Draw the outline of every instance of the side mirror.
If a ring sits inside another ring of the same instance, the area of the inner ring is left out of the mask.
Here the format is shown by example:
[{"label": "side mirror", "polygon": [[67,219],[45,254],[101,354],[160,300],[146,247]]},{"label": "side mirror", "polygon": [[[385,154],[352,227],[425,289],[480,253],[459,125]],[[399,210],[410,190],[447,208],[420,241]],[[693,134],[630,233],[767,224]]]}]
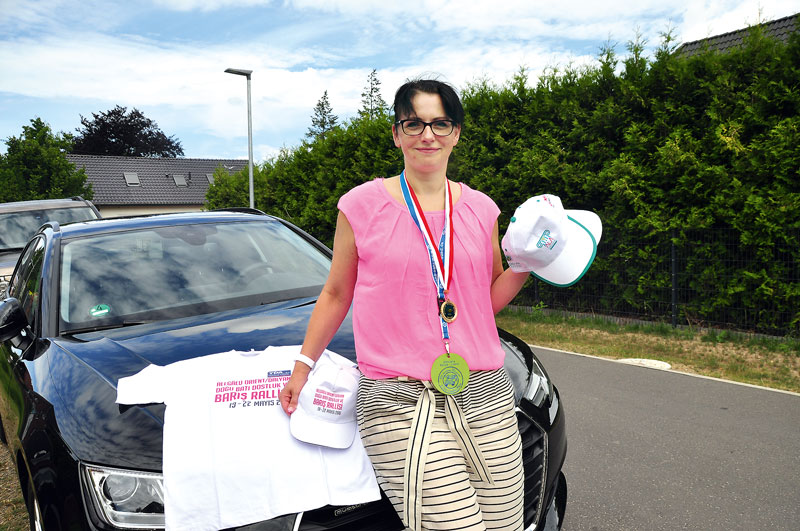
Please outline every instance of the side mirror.
[{"label": "side mirror", "polygon": [[0,341],[5,341],[17,337],[28,325],[27,319],[25,314],[18,299],[12,297],[0,302]]}]

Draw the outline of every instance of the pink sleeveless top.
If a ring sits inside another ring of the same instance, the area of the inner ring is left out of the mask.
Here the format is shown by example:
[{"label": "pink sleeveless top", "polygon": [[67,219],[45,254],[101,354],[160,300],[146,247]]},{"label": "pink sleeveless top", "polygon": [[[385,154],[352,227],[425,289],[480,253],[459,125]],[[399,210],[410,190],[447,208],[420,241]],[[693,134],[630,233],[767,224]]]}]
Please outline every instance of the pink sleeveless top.
[{"label": "pink sleeveless top", "polygon": [[[383,179],[376,179],[354,188],[340,198],[338,206],[353,228],[358,255],[358,271],[353,304],[353,322],[356,352],[360,370],[369,378],[377,379],[406,376],[429,381],[432,362],[445,352],[438,313],[436,291],[432,278],[429,258],[421,235],[404,205],[395,200],[384,186]],[[490,296],[493,257],[491,235],[500,210],[488,196],[461,184],[462,195],[453,206],[454,255],[450,297],[459,309],[457,319],[449,325],[451,351],[464,357],[471,370],[494,370],[503,366],[504,356],[497,332]],[[424,212],[437,243],[444,224],[444,211]]]}]

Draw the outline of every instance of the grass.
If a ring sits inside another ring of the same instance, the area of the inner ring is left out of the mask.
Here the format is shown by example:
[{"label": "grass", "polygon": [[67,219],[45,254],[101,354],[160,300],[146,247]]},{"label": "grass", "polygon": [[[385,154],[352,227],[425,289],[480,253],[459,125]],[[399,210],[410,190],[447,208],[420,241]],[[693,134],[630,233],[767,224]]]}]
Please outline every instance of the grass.
[{"label": "grass", "polygon": [[0,531],[16,531],[29,529],[27,514],[17,478],[16,471],[14,467],[8,447],[0,443]]},{"label": "grass", "polygon": [[535,307],[531,312],[507,309],[497,316],[498,325],[531,344],[613,359],[636,358],[659,360],[669,363],[675,370],[790,391],[800,392],[800,344],[798,340],[749,335],[728,331],[694,329],[683,327],[675,328],[663,323],[644,323],[622,324],[604,318],[566,316]]}]

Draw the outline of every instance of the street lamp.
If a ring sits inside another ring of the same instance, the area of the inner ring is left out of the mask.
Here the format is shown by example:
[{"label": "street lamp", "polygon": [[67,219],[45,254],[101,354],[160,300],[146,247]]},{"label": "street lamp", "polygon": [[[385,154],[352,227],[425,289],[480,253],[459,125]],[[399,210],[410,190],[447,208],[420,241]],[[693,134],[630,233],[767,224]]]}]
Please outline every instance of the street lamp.
[{"label": "street lamp", "polygon": [[249,179],[249,207],[254,209],[253,173],[253,158],[252,135],[252,123],[251,100],[251,78],[252,70],[246,70],[240,69],[228,68],[223,72],[232,74],[245,76],[247,79],[247,104],[248,126],[248,157]]}]

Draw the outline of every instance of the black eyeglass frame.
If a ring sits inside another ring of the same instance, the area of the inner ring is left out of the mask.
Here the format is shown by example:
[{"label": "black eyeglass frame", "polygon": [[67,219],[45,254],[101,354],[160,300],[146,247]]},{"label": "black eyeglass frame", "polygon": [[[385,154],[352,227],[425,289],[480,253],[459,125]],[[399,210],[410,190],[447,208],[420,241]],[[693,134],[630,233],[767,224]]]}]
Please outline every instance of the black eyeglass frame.
[{"label": "black eyeglass frame", "polygon": [[[399,125],[404,134],[408,136],[419,136],[423,134],[426,127],[430,127],[431,132],[436,136],[442,137],[446,137],[451,135],[455,129],[457,124],[454,120],[446,119],[441,119],[430,122],[425,122],[420,119],[409,119],[399,120],[395,122],[395,125]],[[405,122],[418,122],[424,125],[420,133],[413,134],[406,132],[405,127]],[[433,123],[445,122],[450,124],[451,128],[447,134],[438,134],[433,130]]]}]

